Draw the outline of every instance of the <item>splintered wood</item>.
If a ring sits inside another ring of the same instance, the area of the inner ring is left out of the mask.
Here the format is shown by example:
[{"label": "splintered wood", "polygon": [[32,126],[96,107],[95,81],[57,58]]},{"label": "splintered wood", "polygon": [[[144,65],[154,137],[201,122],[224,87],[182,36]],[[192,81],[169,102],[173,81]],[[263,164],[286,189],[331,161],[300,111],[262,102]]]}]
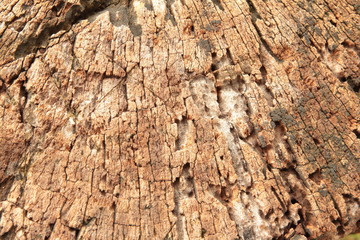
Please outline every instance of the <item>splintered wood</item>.
[{"label": "splintered wood", "polygon": [[273,1],[251,0],[92,0],[2,0],[0,8],[0,239],[7,239],[216,239],[244,240],[273,239],[334,239],[359,230],[360,108],[359,98],[360,78],[360,6],[358,0],[283,0]]}]

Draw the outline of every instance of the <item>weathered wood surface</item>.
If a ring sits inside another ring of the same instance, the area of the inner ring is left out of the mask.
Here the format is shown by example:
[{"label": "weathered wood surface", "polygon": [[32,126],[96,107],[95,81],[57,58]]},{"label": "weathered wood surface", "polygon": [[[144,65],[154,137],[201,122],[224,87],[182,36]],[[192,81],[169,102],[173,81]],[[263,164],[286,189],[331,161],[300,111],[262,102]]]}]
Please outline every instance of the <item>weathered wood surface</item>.
[{"label": "weathered wood surface", "polygon": [[332,239],[359,230],[359,194],[360,120],[359,87],[360,5],[358,0],[169,0],[102,1],[98,0],[1,0],[0,9],[0,219],[0,235],[2,239],[278,239]]}]

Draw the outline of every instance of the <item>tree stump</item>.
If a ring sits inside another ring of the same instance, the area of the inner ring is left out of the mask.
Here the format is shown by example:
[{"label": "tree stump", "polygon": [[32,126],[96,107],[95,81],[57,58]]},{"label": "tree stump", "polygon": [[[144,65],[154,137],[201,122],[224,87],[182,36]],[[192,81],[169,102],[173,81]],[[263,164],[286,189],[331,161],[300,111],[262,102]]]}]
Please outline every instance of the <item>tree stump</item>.
[{"label": "tree stump", "polygon": [[0,12],[0,233],[1,239],[171,239],[334,239],[359,230],[360,108],[359,98],[360,76],[360,6],[358,0],[277,0],[131,0],[1,0]]}]

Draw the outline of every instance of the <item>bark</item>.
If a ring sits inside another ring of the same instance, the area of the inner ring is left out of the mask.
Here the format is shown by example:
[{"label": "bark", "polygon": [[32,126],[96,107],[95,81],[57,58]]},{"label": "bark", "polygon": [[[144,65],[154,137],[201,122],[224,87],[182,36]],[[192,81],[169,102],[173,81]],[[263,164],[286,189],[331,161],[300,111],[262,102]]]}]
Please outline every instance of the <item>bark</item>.
[{"label": "bark", "polygon": [[111,0],[2,0],[0,7],[0,190],[0,239],[292,239],[334,239],[359,230],[360,109],[359,98],[360,31],[359,0],[284,0],[272,1],[250,0]]}]

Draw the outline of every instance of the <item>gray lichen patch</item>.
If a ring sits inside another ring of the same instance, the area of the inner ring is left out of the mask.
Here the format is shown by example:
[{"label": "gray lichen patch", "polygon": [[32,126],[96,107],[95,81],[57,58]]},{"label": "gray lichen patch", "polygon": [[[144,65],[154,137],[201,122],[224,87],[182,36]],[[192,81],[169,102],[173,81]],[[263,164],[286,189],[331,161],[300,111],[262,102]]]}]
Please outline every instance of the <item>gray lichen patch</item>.
[{"label": "gray lichen patch", "polygon": [[128,26],[129,24],[129,20],[128,7],[123,5],[115,5],[115,6],[107,8],[108,13],[109,11],[110,19],[111,23],[118,27],[123,25]]},{"label": "gray lichen patch", "polygon": [[133,6],[127,6],[129,5],[122,2],[119,3],[108,7],[103,11],[99,13],[98,13],[90,18],[90,22],[94,21],[97,17],[99,15],[104,12],[108,12],[109,13],[110,21],[113,25],[117,27],[123,26],[127,26],[131,29],[130,30],[135,37],[141,35],[142,33],[142,27],[141,25],[137,23],[137,16]]},{"label": "gray lichen patch", "polygon": [[205,53],[210,53],[211,51],[211,44],[209,40],[205,39],[203,39],[201,38],[198,43],[199,46],[207,52]]}]

